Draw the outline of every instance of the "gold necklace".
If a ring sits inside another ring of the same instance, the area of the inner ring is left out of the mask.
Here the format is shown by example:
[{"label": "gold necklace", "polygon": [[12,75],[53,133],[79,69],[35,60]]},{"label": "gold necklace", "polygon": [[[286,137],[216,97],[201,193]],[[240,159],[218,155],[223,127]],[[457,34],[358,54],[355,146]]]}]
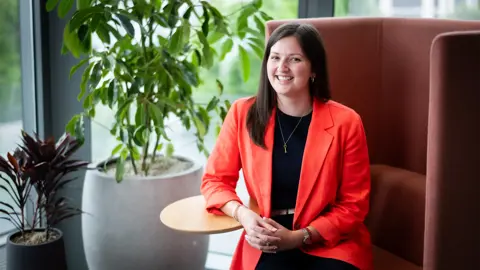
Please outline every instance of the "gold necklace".
[{"label": "gold necklace", "polygon": [[285,140],[283,133],[281,124],[280,120],[279,113],[277,113],[277,117],[280,129],[280,132],[282,137],[283,143],[284,153],[287,153],[287,144],[293,134],[299,125],[301,121],[303,118],[303,116],[301,117],[293,130],[286,141]]}]

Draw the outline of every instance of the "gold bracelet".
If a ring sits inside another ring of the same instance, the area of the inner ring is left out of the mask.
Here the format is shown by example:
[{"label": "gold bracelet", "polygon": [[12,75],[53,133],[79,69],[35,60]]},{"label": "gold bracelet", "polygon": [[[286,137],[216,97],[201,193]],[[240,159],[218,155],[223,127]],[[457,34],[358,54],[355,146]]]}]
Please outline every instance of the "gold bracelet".
[{"label": "gold bracelet", "polygon": [[237,204],[232,212],[232,216],[238,223],[239,221],[236,215],[237,215],[238,209],[242,206],[244,205],[241,204]]}]

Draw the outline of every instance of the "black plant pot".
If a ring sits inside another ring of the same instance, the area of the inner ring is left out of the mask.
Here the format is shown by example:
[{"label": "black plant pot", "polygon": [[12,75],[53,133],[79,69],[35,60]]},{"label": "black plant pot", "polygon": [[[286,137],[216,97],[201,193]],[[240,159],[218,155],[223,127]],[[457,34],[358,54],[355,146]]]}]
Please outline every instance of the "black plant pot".
[{"label": "black plant pot", "polygon": [[[16,232],[9,235],[6,246],[7,270],[67,270],[63,236],[63,233],[57,229],[51,229],[60,235],[54,241],[36,245],[25,245],[12,242],[12,238],[20,234],[20,232]],[[42,230],[34,230],[37,231],[44,231]]]}]

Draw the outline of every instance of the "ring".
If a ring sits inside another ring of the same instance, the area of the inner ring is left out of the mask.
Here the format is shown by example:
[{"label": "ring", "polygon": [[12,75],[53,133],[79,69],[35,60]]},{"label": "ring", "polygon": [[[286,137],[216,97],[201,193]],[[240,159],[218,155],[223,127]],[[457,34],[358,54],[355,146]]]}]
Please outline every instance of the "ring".
[{"label": "ring", "polygon": [[271,244],[268,242],[266,242],[266,246],[269,246]]}]

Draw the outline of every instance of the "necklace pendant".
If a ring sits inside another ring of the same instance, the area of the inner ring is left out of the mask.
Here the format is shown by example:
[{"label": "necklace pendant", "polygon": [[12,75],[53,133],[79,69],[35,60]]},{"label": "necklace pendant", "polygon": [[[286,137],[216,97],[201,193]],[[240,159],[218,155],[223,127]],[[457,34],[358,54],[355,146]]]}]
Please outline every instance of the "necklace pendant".
[{"label": "necklace pendant", "polygon": [[283,145],[284,149],[284,153],[287,153],[287,145],[285,144]]}]

